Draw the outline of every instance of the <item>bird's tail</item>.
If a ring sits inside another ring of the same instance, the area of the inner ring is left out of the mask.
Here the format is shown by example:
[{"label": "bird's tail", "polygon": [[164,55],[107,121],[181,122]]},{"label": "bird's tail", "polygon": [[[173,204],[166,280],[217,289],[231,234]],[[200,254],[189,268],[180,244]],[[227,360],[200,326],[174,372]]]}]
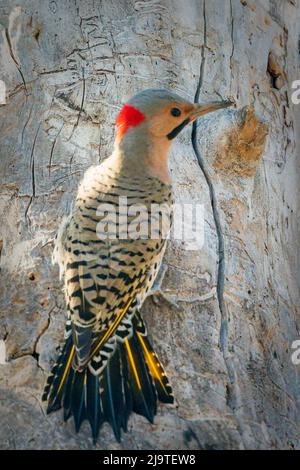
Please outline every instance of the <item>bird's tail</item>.
[{"label": "bird's tail", "polygon": [[94,442],[96,442],[101,425],[105,422],[110,422],[116,438],[120,442],[122,428],[126,433],[129,415],[133,412],[145,416],[152,424],[157,408],[157,400],[166,403],[174,403],[172,390],[164,370],[148,339],[146,329],[140,316],[137,312],[133,319],[133,334],[122,342],[118,342],[113,355],[109,359],[106,366],[100,375],[94,375],[88,366],[83,372],[75,371],[72,367],[74,348],[71,337],[67,339],[63,349],[48,379],[42,399],[48,401],[47,413],[63,408],[65,422],[73,414],[76,432],[78,432],[83,421],[88,420],[91,426]]}]

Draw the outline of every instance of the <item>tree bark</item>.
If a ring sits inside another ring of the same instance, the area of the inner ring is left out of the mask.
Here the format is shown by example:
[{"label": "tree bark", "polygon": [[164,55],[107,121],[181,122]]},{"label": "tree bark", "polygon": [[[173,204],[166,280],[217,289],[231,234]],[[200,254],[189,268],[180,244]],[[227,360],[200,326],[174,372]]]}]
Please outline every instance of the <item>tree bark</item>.
[{"label": "tree bark", "polygon": [[47,374],[63,340],[65,305],[57,268],[51,265],[52,239],[63,216],[69,212],[80,179],[88,167],[101,161],[111,153],[114,135],[114,121],[121,104],[137,91],[151,87],[169,88],[191,100],[205,101],[233,97],[237,108],[209,115],[181,134],[173,145],[170,160],[177,201],[198,202],[204,205],[204,246],[190,251],[182,241],[170,240],[166,257],[167,271],[162,290],[179,306],[176,310],[160,296],[155,304],[150,298],[142,309],[152,340],[168,372],[177,402],[177,408],[160,407],[153,426],[137,415],[131,418],[129,431],[117,445],[108,424],[102,429],[97,449],[223,449],[300,448],[300,368],[291,361],[292,343],[299,338],[299,207],[299,108],[291,102],[291,82],[299,78],[299,1],[293,0],[185,0],[112,1],[2,0],[0,4],[0,78],[6,85],[6,104],[0,104],[1,240],[0,387],[0,449],[93,449],[88,423],[76,435],[71,421],[63,425],[61,412],[47,416],[40,401]]}]

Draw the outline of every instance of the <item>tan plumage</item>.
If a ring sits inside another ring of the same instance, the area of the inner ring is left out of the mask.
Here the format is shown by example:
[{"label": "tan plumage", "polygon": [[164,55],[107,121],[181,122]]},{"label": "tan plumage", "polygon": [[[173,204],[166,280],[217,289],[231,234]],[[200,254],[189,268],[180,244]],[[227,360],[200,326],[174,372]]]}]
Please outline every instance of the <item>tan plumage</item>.
[{"label": "tan plumage", "polygon": [[[85,349],[83,355],[77,347],[75,356],[82,365],[79,369],[86,365],[90,349],[94,341],[99,339],[109,326],[112,321],[119,316],[127,303],[132,298],[137,298],[140,302],[155,280],[154,265],[158,271],[161,261],[165,240],[141,240],[123,239],[102,240],[97,237],[96,232],[97,224],[101,221],[101,217],[97,215],[97,208],[101,202],[111,206],[113,216],[113,208],[118,209],[119,197],[130,197],[130,204],[143,204],[148,208],[150,218],[151,203],[165,203],[172,204],[172,195],[170,186],[150,177],[138,178],[129,181],[112,168],[106,167],[105,172],[101,166],[90,169],[81,183],[72,217],[64,227],[64,231],[56,246],[57,253],[63,253],[63,258],[65,273],[65,288],[68,311],[70,312],[74,333],[85,325],[85,334],[89,328],[95,337],[91,339],[89,347]],[[119,221],[119,228],[126,227],[125,222]],[[113,222],[113,217],[109,218],[109,212],[105,219]],[[127,218],[129,223],[135,218],[132,216]],[[54,260],[63,263],[57,256]]]},{"label": "tan plumage", "polygon": [[[163,368],[151,346],[139,310],[145,298],[149,293],[159,271],[166,245],[165,235],[170,228],[172,216],[172,192],[167,160],[170,144],[181,128],[203,113],[225,106],[215,103],[201,107],[187,102],[178,96],[165,90],[147,90],[135,96],[121,112],[117,120],[117,129],[115,153],[100,165],[89,169],[81,182],[72,214],[64,221],[58,233],[53,258],[59,265],[64,278],[67,309],[68,314],[65,333],[66,344],[45,388],[44,399],[48,399],[48,413],[63,406],[65,419],[73,414],[77,431],[85,418],[89,419],[95,441],[102,422],[106,420],[111,423],[117,439],[121,437],[121,427],[126,431],[128,418],[132,410],[145,416],[152,421],[155,414],[157,398],[166,402],[173,402],[172,392]],[[135,220],[137,214],[121,215],[120,198],[127,200],[128,206],[143,205],[149,221],[153,204],[164,205],[169,208],[170,217],[168,221],[157,214],[160,224],[145,238],[125,238],[121,235]],[[106,238],[100,237],[99,226],[105,229]],[[118,234],[114,233],[116,213]],[[105,205],[105,213],[98,210]]]}]

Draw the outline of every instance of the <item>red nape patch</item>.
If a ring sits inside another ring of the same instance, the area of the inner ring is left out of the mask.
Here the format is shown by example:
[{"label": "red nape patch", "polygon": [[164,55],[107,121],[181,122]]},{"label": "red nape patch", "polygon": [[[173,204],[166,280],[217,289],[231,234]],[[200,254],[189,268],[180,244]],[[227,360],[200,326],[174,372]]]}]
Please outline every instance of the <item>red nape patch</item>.
[{"label": "red nape patch", "polygon": [[144,114],[136,108],[130,105],[126,104],[121,110],[116,119],[116,123],[118,136],[119,139],[125,134],[130,127],[134,127],[138,125],[145,120]]}]

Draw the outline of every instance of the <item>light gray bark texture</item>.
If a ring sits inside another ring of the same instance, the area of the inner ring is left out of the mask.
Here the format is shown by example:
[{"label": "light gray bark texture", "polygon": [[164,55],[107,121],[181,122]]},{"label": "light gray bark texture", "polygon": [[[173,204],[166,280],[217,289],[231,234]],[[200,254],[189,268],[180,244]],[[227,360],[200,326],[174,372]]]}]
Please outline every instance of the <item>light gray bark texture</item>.
[{"label": "light gray bark texture", "polygon": [[[51,265],[52,239],[62,218],[70,209],[79,180],[88,167],[99,162],[111,153],[114,135],[114,121],[120,107],[134,92],[151,87],[166,87],[193,101],[197,88],[200,101],[232,97],[237,101],[235,108],[214,113],[202,119],[192,141],[190,127],[182,133],[172,147],[170,162],[177,201],[204,204],[204,246],[200,249],[189,251],[182,241],[170,241],[166,256],[167,271],[162,288],[179,306],[177,310],[160,297],[156,303],[148,298],[143,311],[154,344],[170,376],[177,402],[177,408],[160,407],[153,426],[137,415],[131,418],[129,431],[118,445],[108,424],[102,430],[97,449],[223,449],[300,448],[300,367],[291,363],[292,343],[299,338],[299,152],[299,110],[291,101],[291,82],[300,78],[298,41],[300,20],[298,0],[139,0],[64,0],[0,0],[0,78],[7,86],[7,103],[0,106],[1,238],[1,289],[0,442],[1,449],[93,449],[88,423],[76,436],[72,421],[63,425],[61,412],[46,416],[40,400],[44,382],[63,339],[64,300],[57,267]],[[224,243],[225,267],[222,258],[222,239]]]}]

